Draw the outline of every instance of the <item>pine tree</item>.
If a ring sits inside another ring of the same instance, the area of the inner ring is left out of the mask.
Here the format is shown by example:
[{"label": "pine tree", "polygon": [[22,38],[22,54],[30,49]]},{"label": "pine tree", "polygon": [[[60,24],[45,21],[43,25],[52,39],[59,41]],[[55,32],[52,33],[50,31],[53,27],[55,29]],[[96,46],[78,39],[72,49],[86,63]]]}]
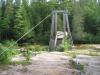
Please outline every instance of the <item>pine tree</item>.
[{"label": "pine tree", "polygon": [[[15,23],[13,31],[15,35],[13,36],[17,39],[24,35],[30,28],[30,23],[28,19],[28,18],[25,7],[24,7],[23,3],[22,3],[19,8],[16,12],[15,21]],[[21,39],[24,40],[25,40],[31,37],[31,36],[30,32],[28,35]]]},{"label": "pine tree", "polygon": [[83,40],[85,36],[84,29],[84,27],[83,22],[84,24],[84,19],[83,14],[84,16],[82,8],[80,4],[80,2],[74,2],[73,7],[73,24],[72,22],[73,27],[72,25],[73,31],[72,32],[74,40],[79,41],[79,42]]},{"label": "pine tree", "polygon": [[[13,3],[12,5],[13,0],[7,0],[6,2],[3,0],[2,1],[2,17],[1,15],[2,18],[0,27],[2,31],[3,37],[5,37],[7,39],[8,36],[11,28],[9,27],[12,27],[13,13]],[[10,36],[11,36],[11,35],[10,34]]]}]

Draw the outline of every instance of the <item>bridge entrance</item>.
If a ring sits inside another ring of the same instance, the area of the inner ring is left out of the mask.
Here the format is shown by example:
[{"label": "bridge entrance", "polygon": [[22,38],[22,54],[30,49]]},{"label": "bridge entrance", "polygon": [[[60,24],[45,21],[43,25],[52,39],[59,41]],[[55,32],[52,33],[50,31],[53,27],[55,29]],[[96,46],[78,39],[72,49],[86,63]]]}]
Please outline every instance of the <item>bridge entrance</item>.
[{"label": "bridge entrance", "polygon": [[[51,31],[50,40],[49,45],[49,49],[52,50],[56,50],[58,44],[59,45],[60,44],[62,40],[67,39],[69,40],[70,45],[73,45],[73,42],[71,33],[69,25],[68,16],[68,15],[67,11],[63,10],[56,10],[52,11],[52,18]],[[63,15],[63,31],[59,31],[57,27],[58,24],[57,19],[57,14],[60,13]]]}]

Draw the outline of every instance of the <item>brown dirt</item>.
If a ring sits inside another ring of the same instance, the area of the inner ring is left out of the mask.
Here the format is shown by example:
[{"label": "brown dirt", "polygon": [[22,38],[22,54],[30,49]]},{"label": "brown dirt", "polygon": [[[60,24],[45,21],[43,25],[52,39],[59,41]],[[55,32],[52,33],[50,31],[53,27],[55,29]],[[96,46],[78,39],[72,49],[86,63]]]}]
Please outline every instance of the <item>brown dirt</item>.
[{"label": "brown dirt", "polygon": [[66,56],[62,53],[58,52],[53,52],[49,53],[43,53],[31,58],[31,64],[27,65],[22,66],[24,65],[17,65],[15,66],[11,65],[5,66],[3,67],[7,69],[0,68],[0,75],[76,75],[76,71],[75,70],[71,68],[70,62],[69,62],[71,58]]}]

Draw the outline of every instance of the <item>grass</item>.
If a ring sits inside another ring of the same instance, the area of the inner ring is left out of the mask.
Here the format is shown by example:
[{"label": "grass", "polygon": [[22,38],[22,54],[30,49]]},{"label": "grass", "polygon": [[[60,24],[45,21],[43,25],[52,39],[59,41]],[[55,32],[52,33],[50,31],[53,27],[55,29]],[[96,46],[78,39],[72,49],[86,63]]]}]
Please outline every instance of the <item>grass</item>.
[{"label": "grass", "polygon": [[5,63],[5,64],[10,62],[10,59],[15,55],[19,54],[19,51],[17,50],[18,46],[17,44],[10,48],[8,47],[15,43],[14,41],[6,41],[2,43],[0,43],[0,53],[2,53],[0,56],[0,64]]},{"label": "grass", "polygon": [[77,69],[78,70],[82,73],[85,73],[84,69],[84,65],[80,64],[78,64],[75,62],[71,60],[70,61],[71,65],[73,69]]},{"label": "grass", "polygon": [[77,57],[75,56],[78,55],[83,55],[96,56],[100,56],[100,51],[94,50],[77,50],[79,49],[75,50],[67,51],[66,50],[65,55],[70,56],[73,58]]},{"label": "grass", "polygon": [[12,62],[8,64],[15,65],[21,65],[25,66],[26,65],[30,65],[31,63],[29,61],[25,60],[24,61]]}]

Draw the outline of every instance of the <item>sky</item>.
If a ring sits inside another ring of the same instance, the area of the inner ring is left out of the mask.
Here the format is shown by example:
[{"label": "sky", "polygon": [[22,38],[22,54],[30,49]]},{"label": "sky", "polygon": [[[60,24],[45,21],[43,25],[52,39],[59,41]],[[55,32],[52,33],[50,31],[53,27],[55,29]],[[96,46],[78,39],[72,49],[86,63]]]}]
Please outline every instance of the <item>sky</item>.
[{"label": "sky", "polygon": [[49,1],[51,0],[46,0]]},{"label": "sky", "polygon": [[79,2],[79,0],[75,0],[78,2]]}]

